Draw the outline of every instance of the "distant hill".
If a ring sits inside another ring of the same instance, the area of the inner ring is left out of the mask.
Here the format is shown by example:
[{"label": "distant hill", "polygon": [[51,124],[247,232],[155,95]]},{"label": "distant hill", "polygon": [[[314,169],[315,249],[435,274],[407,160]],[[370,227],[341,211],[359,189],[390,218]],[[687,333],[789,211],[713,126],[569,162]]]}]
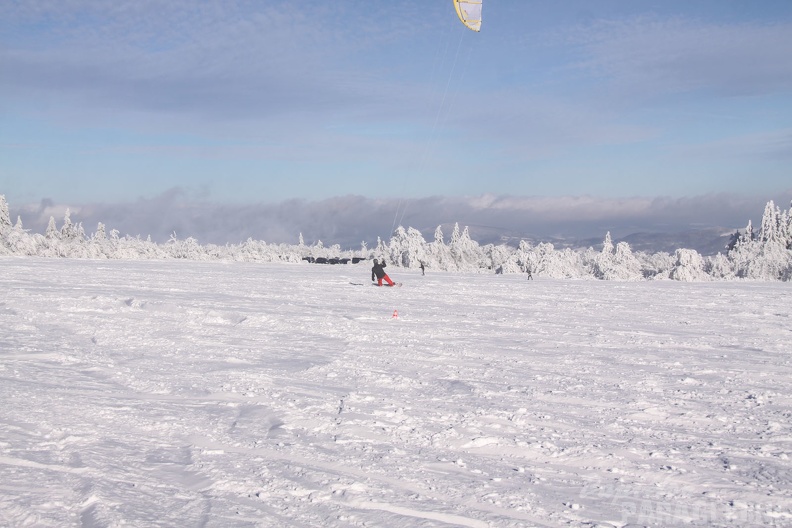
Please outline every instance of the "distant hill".
[{"label": "distant hill", "polygon": [[623,238],[630,246],[633,251],[658,252],[672,253],[679,248],[693,249],[704,256],[710,256],[719,253],[724,253],[735,231],[722,228],[711,228],[707,229],[700,229],[674,233],[637,233],[629,235]]}]

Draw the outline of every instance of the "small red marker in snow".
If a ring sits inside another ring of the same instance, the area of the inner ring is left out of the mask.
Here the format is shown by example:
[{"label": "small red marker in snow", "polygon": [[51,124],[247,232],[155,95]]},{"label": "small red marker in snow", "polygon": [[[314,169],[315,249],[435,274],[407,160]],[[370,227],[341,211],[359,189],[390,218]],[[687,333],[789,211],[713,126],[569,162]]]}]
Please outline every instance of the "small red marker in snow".
[{"label": "small red marker in snow", "polygon": [[394,310],[392,317],[393,318],[398,318],[398,310]]}]

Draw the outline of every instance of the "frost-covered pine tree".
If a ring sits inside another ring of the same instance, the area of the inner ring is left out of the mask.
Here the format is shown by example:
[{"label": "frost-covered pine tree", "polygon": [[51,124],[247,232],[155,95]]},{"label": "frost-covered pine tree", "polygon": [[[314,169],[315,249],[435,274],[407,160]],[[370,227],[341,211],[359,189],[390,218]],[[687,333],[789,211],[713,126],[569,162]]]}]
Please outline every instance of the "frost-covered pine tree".
[{"label": "frost-covered pine tree", "polygon": [[623,241],[617,244],[614,253],[612,263],[612,267],[614,274],[611,279],[634,281],[641,280],[644,278],[639,260],[634,255],[628,243]]},{"label": "frost-covered pine tree", "polygon": [[610,276],[611,272],[613,258],[614,248],[610,232],[608,231],[605,236],[602,249],[595,259],[592,264],[592,271],[595,277],[599,279],[606,279]]},{"label": "frost-covered pine tree", "polygon": [[721,253],[719,253],[705,260],[704,269],[710,277],[711,277],[715,280],[730,280],[735,278],[734,271],[731,261],[726,256]]},{"label": "frost-covered pine tree", "polygon": [[[39,253],[40,245],[43,245],[45,240],[43,236],[39,234],[30,235],[23,227],[21,216],[18,216],[16,223],[5,235],[5,245],[7,250],[6,254],[22,256],[37,256]],[[0,249],[2,249],[3,244],[0,244]]]},{"label": "frost-covered pine tree", "polygon": [[[545,242],[539,243],[535,248],[529,241],[521,240],[517,249],[511,254],[510,259],[519,270],[535,276],[540,276],[552,278],[583,278],[588,275],[584,267],[583,260],[581,254],[568,248],[558,251],[551,243]],[[505,265],[504,270],[509,269]]]},{"label": "frost-covered pine tree", "polygon": [[448,270],[452,259],[448,246],[444,243],[444,234],[442,230],[442,226],[438,224],[434,234],[434,241],[429,245],[427,253],[428,262],[427,263],[431,268],[441,270]]},{"label": "frost-covered pine tree", "polygon": [[704,260],[697,251],[690,249],[677,249],[675,253],[675,264],[670,273],[670,278],[676,280],[688,282],[710,280],[711,278],[706,272],[704,268]]},{"label": "frost-covered pine tree", "polygon": [[493,270],[498,274],[506,274],[519,273],[521,270],[512,257],[514,251],[509,247],[504,244],[497,245],[489,244],[482,248],[487,260],[487,267]]},{"label": "frost-covered pine tree", "polygon": [[781,213],[779,208],[775,206],[774,202],[772,200],[767,203],[763,214],[759,238],[760,241],[765,243],[770,242],[780,242],[782,237]]},{"label": "frost-covered pine tree", "polygon": [[85,229],[84,228],[82,224],[82,222],[80,222],[76,224],[75,229],[75,238],[79,241],[85,241],[86,237]]},{"label": "frost-covered pine tree", "polygon": [[61,239],[65,241],[69,241],[74,240],[78,238],[78,231],[76,227],[72,222],[70,218],[70,209],[67,208],[64,217],[64,222],[62,227],[60,231],[61,235]]},{"label": "frost-covered pine tree", "polygon": [[785,281],[792,280],[792,251],[788,250],[778,241],[773,241],[760,245],[759,251],[755,258],[748,264],[746,274],[747,278],[776,281],[776,280]]},{"label": "frost-covered pine tree", "polygon": [[97,231],[93,235],[92,239],[98,241],[107,241],[106,230],[104,223],[99,222],[97,227]]},{"label": "frost-covered pine tree", "polygon": [[485,259],[480,251],[480,246],[470,238],[469,230],[467,226],[461,231],[457,222],[452,233],[449,249],[453,264],[456,269],[466,271],[476,271],[482,269],[482,263]]},{"label": "frost-covered pine tree", "polygon": [[464,260],[469,270],[470,269],[483,269],[487,267],[487,260],[479,244],[471,238],[468,226],[465,226],[459,241],[462,251]]},{"label": "frost-covered pine tree", "polygon": [[459,239],[461,235],[461,234],[458,223],[455,223],[452,232],[450,243],[453,246]]},{"label": "frost-covered pine tree", "polygon": [[615,249],[610,232],[608,231],[603,241],[603,247],[601,253],[607,256],[611,256]]},{"label": "frost-covered pine tree", "polygon": [[444,236],[441,225],[438,225],[435,231],[434,235],[434,239],[435,243],[440,244],[444,244]]},{"label": "frost-covered pine tree", "polygon": [[373,253],[374,258],[383,259],[387,259],[388,249],[383,240],[378,235],[377,240],[377,244],[375,249]]},{"label": "frost-covered pine tree", "polygon": [[753,235],[752,222],[749,220],[744,233],[739,236],[736,241],[728,251],[727,256],[731,264],[731,267],[734,271],[736,277],[741,278],[747,278],[749,265],[752,260],[755,259],[759,249],[757,242],[753,240]]},{"label": "frost-covered pine tree", "polygon": [[790,209],[782,213],[781,221],[782,231],[782,239],[785,243],[787,249],[792,251],[792,203],[790,203]]},{"label": "frost-covered pine tree", "polygon": [[0,235],[6,234],[10,231],[12,226],[10,217],[9,208],[4,195],[0,195]]},{"label": "frost-covered pine tree", "polygon": [[421,233],[417,229],[410,227],[406,230],[400,225],[394,233],[390,241],[388,248],[390,261],[396,265],[408,268],[415,268],[419,267],[421,262],[426,260],[426,243]]},{"label": "frost-covered pine tree", "polygon": [[387,262],[397,266],[408,266],[408,262],[403,262],[403,255],[407,258],[407,235],[403,226],[397,226],[391,236],[386,249],[386,260]]},{"label": "frost-covered pine tree", "polygon": [[790,280],[792,276],[792,252],[787,247],[783,216],[780,211],[771,201],[767,205],[764,212],[759,236],[754,237],[752,225],[750,221],[745,233],[729,253],[728,257],[733,267],[735,275],[740,278],[763,280]]},{"label": "frost-covered pine tree", "polygon": [[8,248],[8,242],[7,237],[11,230],[11,221],[7,203],[4,195],[0,195],[0,255],[7,255],[12,253]]},{"label": "frost-covered pine tree", "polygon": [[47,228],[45,233],[45,237],[50,240],[55,240],[60,238],[60,232],[57,228],[55,220],[53,216],[50,217]]},{"label": "frost-covered pine tree", "polygon": [[[206,260],[206,253],[202,247],[195,238],[189,237],[185,240],[178,240],[174,232],[169,242],[170,256],[174,258],[194,260]],[[141,250],[144,246],[139,238],[137,238],[138,246]]]},{"label": "frost-covered pine tree", "polygon": [[593,275],[598,279],[609,280],[626,280],[631,281],[644,279],[641,262],[633,254],[629,244],[622,241],[614,246],[610,233],[608,231],[603,242],[603,247],[600,253],[593,255],[587,253],[585,257]]},{"label": "frost-covered pine tree", "polygon": [[530,273],[532,274],[536,272],[536,266],[532,259],[533,254],[531,242],[524,240],[520,240],[517,250],[512,254],[511,258],[514,262],[521,272]]},{"label": "frost-covered pine tree", "polygon": [[105,223],[99,222],[97,226],[97,229],[90,238],[90,250],[94,256],[94,258],[113,258],[113,244],[108,240]]},{"label": "frost-covered pine tree", "polygon": [[532,249],[533,254],[531,258],[533,270],[533,274],[540,276],[544,276],[552,278],[564,278],[566,266],[557,259],[557,253],[552,243],[542,242]]}]

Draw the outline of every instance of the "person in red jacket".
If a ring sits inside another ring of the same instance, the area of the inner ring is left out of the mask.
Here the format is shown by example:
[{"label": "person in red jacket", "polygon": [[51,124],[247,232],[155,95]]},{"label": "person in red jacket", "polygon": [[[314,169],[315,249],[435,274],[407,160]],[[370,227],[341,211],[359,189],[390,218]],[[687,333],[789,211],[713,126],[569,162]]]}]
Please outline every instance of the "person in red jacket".
[{"label": "person in red jacket", "polygon": [[377,259],[373,259],[372,276],[372,281],[374,281],[376,276],[378,286],[382,286],[383,279],[386,281],[388,286],[394,286],[394,282],[392,281],[384,270],[386,264],[384,261],[380,264]]}]

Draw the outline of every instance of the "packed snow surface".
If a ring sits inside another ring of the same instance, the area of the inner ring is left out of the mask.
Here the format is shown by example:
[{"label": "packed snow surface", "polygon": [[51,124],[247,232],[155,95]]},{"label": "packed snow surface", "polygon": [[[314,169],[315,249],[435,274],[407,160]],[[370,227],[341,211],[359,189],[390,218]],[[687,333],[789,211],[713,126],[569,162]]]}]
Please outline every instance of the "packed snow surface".
[{"label": "packed snow surface", "polygon": [[792,295],[788,282],[638,282],[527,280],[524,275],[461,275],[391,270],[401,288],[371,287],[369,265],[254,264],[183,261],[101,261],[2,258],[0,272],[0,526],[36,526],[400,526],[792,526]]}]

